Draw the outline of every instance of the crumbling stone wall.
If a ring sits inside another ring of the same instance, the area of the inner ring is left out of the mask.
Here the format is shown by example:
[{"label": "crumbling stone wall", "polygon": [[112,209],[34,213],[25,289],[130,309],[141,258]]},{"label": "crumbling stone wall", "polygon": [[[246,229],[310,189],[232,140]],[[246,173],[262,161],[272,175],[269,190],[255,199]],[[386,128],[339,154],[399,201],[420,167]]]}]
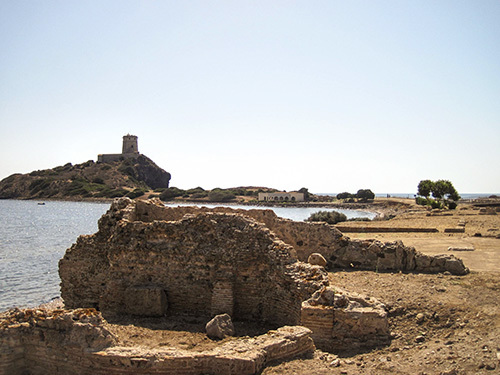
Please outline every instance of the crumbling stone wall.
[{"label": "crumbling stone wall", "polygon": [[368,348],[388,344],[390,340],[390,333],[385,306],[376,299],[349,292],[339,288],[326,287],[316,292],[310,299],[302,303],[302,311],[301,324],[312,330],[312,337],[317,347],[326,351],[330,351],[360,348]]},{"label": "crumbling stone wall", "polygon": [[20,310],[14,309],[0,315],[0,374],[57,374],[82,373],[78,371],[73,371],[76,363],[84,367],[93,368],[88,360],[88,353],[95,352],[116,344],[116,339],[102,324],[102,317],[93,309],[79,309],[71,311],[60,310],[48,311],[41,309],[35,309]]},{"label": "crumbling stone wall", "polygon": [[100,314],[92,309],[63,310],[49,311],[42,309],[35,310],[12,310],[0,315],[0,375],[20,375],[24,374],[39,375],[52,374],[56,375],[79,374],[108,375],[122,374],[146,375],[161,374],[176,375],[180,374],[189,375],[214,374],[227,375],[248,375],[260,373],[270,362],[293,359],[298,356],[311,355],[315,349],[310,330],[301,326],[283,327],[263,335],[250,338],[243,338],[227,342],[214,349],[202,351],[192,351],[166,347],[154,349],[118,346],[116,338],[107,330]]},{"label": "crumbling stone wall", "polygon": [[273,232],[279,238],[294,248],[292,254],[296,254],[298,259],[305,262],[312,253],[320,253],[327,259],[329,268],[343,268],[379,271],[411,271],[435,273],[448,271],[453,274],[460,275],[467,274],[469,271],[462,261],[450,254],[434,256],[426,255],[417,251],[412,247],[405,246],[401,241],[383,243],[377,240],[352,240],[333,226],[325,223],[317,223],[299,222],[280,218],[271,210],[248,210],[219,207],[212,209],[193,206],[175,207],[163,207],[151,201],[139,201],[132,216],[140,220],[178,220],[186,214],[196,215],[202,212],[236,213],[250,217],[263,224]]},{"label": "crumbling stone wall", "polygon": [[94,307],[106,314],[158,315],[173,314],[207,316],[227,312],[236,320],[264,321],[279,326],[297,324],[300,320],[301,302],[309,297],[315,290],[328,283],[327,275],[323,268],[298,262],[293,255],[293,249],[277,238],[262,224],[248,217],[236,214],[201,212],[197,215],[185,215],[179,220],[167,220],[161,214],[165,208],[155,204],[149,204],[149,210],[136,209],[143,204],[124,199],[113,203],[110,210],[99,220],[99,230],[95,235],[81,236],[60,261],[61,293],[67,308]]}]

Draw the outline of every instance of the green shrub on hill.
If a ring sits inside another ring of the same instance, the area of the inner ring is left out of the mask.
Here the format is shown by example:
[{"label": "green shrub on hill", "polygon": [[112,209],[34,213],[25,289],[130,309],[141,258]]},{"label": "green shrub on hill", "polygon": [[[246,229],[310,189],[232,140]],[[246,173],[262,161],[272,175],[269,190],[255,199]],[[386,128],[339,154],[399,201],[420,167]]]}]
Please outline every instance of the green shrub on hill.
[{"label": "green shrub on hill", "polygon": [[185,190],[180,189],[176,187],[170,187],[163,190],[160,195],[160,199],[164,201],[168,201],[180,196],[182,196],[185,194]]},{"label": "green shrub on hill", "polygon": [[210,201],[217,202],[227,202],[235,199],[236,195],[230,190],[226,190],[218,188],[215,188],[208,193],[208,197]]},{"label": "green shrub on hill", "polygon": [[136,198],[144,195],[146,191],[145,189],[137,188],[132,191],[127,193],[126,196],[127,197],[132,198],[130,199],[134,199]]}]

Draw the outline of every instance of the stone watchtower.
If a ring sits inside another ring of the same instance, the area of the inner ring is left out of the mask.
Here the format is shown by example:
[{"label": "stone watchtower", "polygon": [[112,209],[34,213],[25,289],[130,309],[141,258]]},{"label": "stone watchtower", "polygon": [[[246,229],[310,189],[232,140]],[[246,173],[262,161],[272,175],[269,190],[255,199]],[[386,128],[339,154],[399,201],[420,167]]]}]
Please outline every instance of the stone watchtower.
[{"label": "stone watchtower", "polygon": [[108,163],[121,160],[128,158],[132,158],[137,159],[140,155],[138,149],[138,137],[134,135],[126,134],[128,135],[123,136],[123,140],[122,153],[120,154],[98,154],[98,162]]},{"label": "stone watchtower", "polygon": [[122,154],[138,154],[138,140],[137,142],[138,137],[134,135],[126,134],[128,135],[123,136],[123,141]]}]

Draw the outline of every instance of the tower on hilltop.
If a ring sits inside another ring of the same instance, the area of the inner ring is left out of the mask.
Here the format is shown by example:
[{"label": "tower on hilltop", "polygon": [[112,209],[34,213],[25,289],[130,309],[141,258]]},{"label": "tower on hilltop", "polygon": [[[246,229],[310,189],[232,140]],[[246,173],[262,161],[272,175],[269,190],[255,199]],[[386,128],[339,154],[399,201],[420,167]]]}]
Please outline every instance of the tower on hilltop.
[{"label": "tower on hilltop", "polygon": [[98,162],[110,163],[111,162],[122,160],[129,158],[137,159],[140,155],[138,149],[138,137],[134,135],[126,134],[128,135],[123,136],[123,140],[122,153],[120,154],[98,154]]},{"label": "tower on hilltop", "polygon": [[138,137],[134,135],[126,134],[128,135],[123,136],[123,141],[122,154],[138,154]]}]

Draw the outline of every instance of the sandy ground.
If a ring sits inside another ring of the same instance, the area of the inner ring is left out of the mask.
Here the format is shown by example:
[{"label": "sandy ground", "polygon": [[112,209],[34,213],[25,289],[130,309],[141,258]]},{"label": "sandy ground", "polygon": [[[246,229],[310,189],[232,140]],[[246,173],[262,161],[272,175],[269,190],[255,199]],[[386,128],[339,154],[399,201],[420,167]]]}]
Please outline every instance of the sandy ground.
[{"label": "sandy ground", "polygon": [[341,286],[349,290],[370,295],[384,302],[389,313],[389,319],[393,339],[391,345],[363,352],[352,352],[324,353],[318,350],[313,359],[299,359],[269,367],[264,370],[263,374],[417,374],[440,374],[444,375],[459,374],[485,374],[500,373],[499,361],[500,355],[500,293],[499,274],[495,272],[474,272],[466,276],[407,274],[399,273],[378,273],[363,271],[355,272],[338,272],[330,274],[332,284]]},{"label": "sandy ground", "polygon": [[[352,291],[375,297],[385,304],[388,312],[393,340],[389,346],[374,349],[361,353],[352,352],[324,353],[318,350],[313,358],[290,361],[266,369],[263,374],[409,374],[430,375],[487,374],[500,373],[500,238],[500,215],[479,215],[479,208],[464,204],[453,211],[430,212],[413,204],[411,200],[402,200],[397,204],[377,205],[377,210],[388,215],[395,215],[393,219],[369,222],[349,222],[349,226],[402,227],[438,228],[439,233],[349,233],[348,237],[361,239],[374,238],[383,241],[401,240],[407,245],[427,254],[451,253],[462,259],[471,270],[469,275],[464,276],[393,273],[379,273],[364,271],[330,273],[331,283]],[[460,224],[465,224],[465,233],[444,233],[444,228],[455,228]],[[472,251],[448,251],[449,247],[475,249]]]},{"label": "sandy ground", "polygon": [[[439,233],[346,233],[351,238],[367,239],[373,238],[383,241],[390,241],[401,240],[405,245],[414,247],[419,251],[431,255],[451,253],[463,260],[467,267],[474,271],[500,271],[500,238],[496,238],[500,235],[500,212],[496,215],[479,215],[479,208],[468,205],[461,205],[455,210],[432,212],[412,204],[412,200],[408,200],[408,208],[389,212],[397,215],[393,219],[369,222],[354,222],[342,223],[342,225],[355,226],[397,227],[402,228],[408,227],[437,228]],[[444,233],[445,228],[457,228],[460,224],[465,224],[465,233]],[[448,247],[474,249],[474,251],[448,251]]]}]

